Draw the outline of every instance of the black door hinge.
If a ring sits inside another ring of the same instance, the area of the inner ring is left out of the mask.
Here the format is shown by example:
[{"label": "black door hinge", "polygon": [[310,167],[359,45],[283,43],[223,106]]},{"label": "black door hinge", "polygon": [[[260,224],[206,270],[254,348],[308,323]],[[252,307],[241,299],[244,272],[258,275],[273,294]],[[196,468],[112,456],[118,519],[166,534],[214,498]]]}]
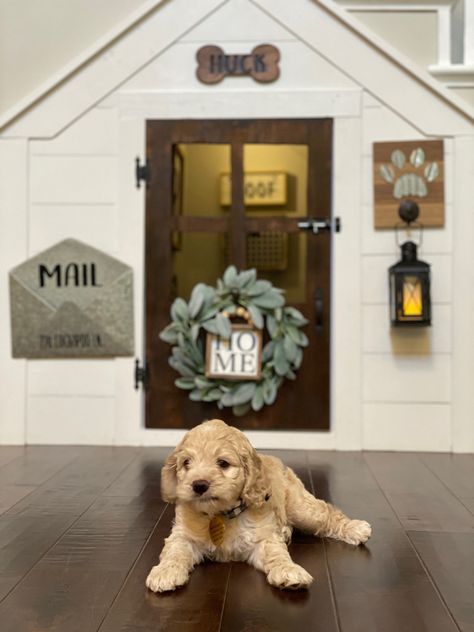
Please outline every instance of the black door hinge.
[{"label": "black door hinge", "polygon": [[137,358],[135,361],[134,380],[135,390],[138,390],[140,383],[142,383],[143,389],[146,390],[148,385],[148,375],[149,377],[148,369],[146,361],[145,361],[143,366],[140,366],[139,360]]},{"label": "black door hinge", "polygon": [[135,168],[136,188],[140,188],[140,182],[144,180],[146,188],[148,188],[149,183],[151,175],[149,163],[148,159],[146,159],[145,164],[141,166],[139,157],[136,157],[135,162],[136,165]]}]

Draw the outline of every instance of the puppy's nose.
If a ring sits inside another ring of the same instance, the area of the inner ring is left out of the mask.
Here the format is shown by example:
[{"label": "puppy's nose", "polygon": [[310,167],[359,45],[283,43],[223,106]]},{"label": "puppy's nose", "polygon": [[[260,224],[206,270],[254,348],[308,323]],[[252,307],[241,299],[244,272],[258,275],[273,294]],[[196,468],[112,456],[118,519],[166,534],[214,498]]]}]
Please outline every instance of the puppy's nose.
[{"label": "puppy's nose", "polygon": [[193,490],[196,494],[201,495],[206,492],[209,488],[210,484],[207,480],[200,479],[198,480],[193,481],[192,486]]}]

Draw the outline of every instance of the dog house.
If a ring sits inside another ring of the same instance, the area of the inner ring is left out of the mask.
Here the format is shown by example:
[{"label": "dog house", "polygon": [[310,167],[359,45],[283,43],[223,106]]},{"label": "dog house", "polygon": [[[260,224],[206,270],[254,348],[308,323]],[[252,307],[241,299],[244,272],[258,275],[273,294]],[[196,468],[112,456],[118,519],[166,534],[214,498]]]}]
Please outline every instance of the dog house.
[{"label": "dog house", "polygon": [[[134,275],[133,316],[134,354],[114,357],[12,358],[8,284],[1,284],[0,370],[2,387],[0,443],[174,445],[185,429],[212,413],[206,403],[193,401],[173,383],[176,376],[168,365],[169,348],[159,337],[176,296],[187,300],[198,283],[214,286],[230,264],[241,270],[255,268],[259,278],[285,290],[285,303],[305,313],[309,343],[294,382],[284,382],[273,405],[232,420],[246,429],[256,447],[281,448],[471,451],[473,447],[474,303],[472,268],[474,143],[472,108],[333,3],[326,0],[243,0],[151,3],[108,41],[102,40],[62,76],[53,77],[44,90],[3,117],[0,139],[0,160],[2,164],[0,262],[5,274],[67,239],[79,241],[131,267]],[[388,213],[396,213],[400,199],[390,193],[396,186],[402,197],[419,196],[423,234],[421,255],[432,267],[432,327],[391,329],[387,272],[399,255],[392,218],[380,229],[374,215],[374,190],[386,186]],[[441,192],[442,215],[432,225],[424,210],[423,190]],[[374,171],[375,154],[385,144],[395,145]],[[440,157],[429,158],[433,140],[441,147]],[[139,381],[145,374],[148,388]]]}]

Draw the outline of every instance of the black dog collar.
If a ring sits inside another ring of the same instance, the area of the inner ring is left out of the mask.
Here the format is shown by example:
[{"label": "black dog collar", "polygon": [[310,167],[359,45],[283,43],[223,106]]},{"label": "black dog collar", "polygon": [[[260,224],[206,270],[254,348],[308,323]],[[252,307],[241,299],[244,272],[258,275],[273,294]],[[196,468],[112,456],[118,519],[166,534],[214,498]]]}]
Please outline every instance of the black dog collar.
[{"label": "black dog collar", "polygon": [[247,505],[241,500],[240,504],[237,506],[225,512],[221,512],[220,516],[221,515],[229,520],[235,518],[247,509]]},{"label": "black dog collar", "polygon": [[[221,515],[229,520],[235,518],[247,509],[247,505],[241,500],[239,505],[225,512],[221,512],[220,516]],[[266,494],[265,498],[265,502],[267,502],[271,496],[271,494]]]}]

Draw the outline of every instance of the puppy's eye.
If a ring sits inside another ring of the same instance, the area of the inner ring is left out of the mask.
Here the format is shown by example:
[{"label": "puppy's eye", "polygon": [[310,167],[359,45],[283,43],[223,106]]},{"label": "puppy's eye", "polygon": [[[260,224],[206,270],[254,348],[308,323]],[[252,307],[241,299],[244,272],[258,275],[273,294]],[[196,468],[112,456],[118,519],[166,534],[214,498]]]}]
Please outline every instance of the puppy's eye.
[{"label": "puppy's eye", "polygon": [[217,462],[218,466],[222,469],[227,469],[230,465],[227,461],[223,459],[219,459]]},{"label": "puppy's eye", "polygon": [[190,459],[188,458],[183,461],[183,467],[186,469],[188,469],[190,464]]}]

